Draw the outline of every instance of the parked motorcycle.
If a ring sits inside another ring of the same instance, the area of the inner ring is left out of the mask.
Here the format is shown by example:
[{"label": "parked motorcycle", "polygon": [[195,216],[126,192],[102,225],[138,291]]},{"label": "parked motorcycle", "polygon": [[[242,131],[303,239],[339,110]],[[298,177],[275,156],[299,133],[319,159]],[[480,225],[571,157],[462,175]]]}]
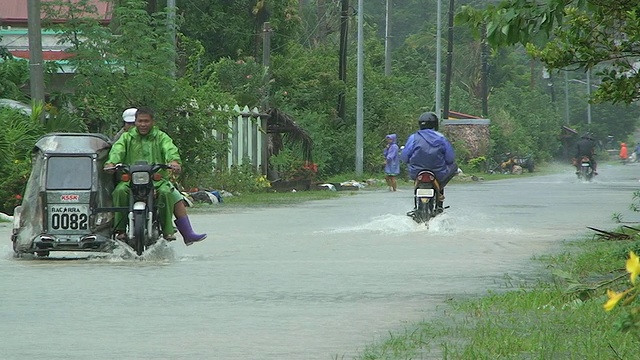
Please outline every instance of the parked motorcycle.
[{"label": "parked motorcycle", "polygon": [[588,156],[583,156],[580,161],[580,165],[579,169],[577,173],[579,179],[585,181],[591,181],[594,175],[593,167],[592,166],[591,161]]},{"label": "parked motorcycle", "polygon": [[438,208],[436,205],[438,196],[441,191],[440,185],[433,172],[426,170],[418,172],[414,185],[414,210],[406,214],[418,223],[422,223],[427,224],[429,220],[442,212],[443,208]]},{"label": "parked motorcycle", "polygon": [[157,242],[161,236],[157,207],[155,203],[155,194],[154,181],[160,181],[161,175],[158,171],[171,168],[171,165],[161,164],[150,164],[144,161],[140,161],[133,165],[128,165],[118,164],[111,168],[104,169],[109,170],[121,171],[122,175],[120,181],[130,182],[130,197],[129,206],[125,208],[114,208],[114,210],[127,213],[127,225],[125,242],[134,249],[137,255],[141,255],[148,248]]}]

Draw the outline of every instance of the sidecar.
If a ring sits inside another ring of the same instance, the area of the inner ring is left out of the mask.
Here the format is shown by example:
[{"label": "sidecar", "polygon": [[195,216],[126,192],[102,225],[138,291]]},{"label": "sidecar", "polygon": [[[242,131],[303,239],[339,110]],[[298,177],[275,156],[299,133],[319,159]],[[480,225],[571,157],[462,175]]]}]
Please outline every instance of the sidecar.
[{"label": "sidecar", "polygon": [[36,143],[32,152],[32,170],[28,180],[21,205],[15,208],[12,235],[13,248],[18,257],[22,254],[35,254],[39,256],[47,256],[53,251],[81,251],[102,252],[111,250],[112,243],[112,213],[98,210],[112,206],[111,194],[114,186],[112,175],[102,171],[111,146],[109,138],[101,134],[77,133],[53,133],[42,136]]}]

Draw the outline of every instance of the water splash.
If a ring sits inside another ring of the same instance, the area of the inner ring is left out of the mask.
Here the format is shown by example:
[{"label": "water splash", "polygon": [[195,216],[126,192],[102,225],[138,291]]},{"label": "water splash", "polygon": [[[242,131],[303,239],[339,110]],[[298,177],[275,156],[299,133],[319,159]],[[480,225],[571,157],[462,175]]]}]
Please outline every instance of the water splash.
[{"label": "water splash", "polygon": [[509,226],[500,223],[495,217],[485,216],[476,213],[472,214],[450,214],[446,212],[428,221],[428,224],[419,224],[406,215],[401,215],[389,214],[373,218],[371,221],[355,226],[315,232],[322,233],[339,234],[361,232],[372,232],[387,235],[400,235],[404,234],[425,232],[441,235],[458,235],[471,232],[474,233],[481,233],[520,234],[523,230]]}]

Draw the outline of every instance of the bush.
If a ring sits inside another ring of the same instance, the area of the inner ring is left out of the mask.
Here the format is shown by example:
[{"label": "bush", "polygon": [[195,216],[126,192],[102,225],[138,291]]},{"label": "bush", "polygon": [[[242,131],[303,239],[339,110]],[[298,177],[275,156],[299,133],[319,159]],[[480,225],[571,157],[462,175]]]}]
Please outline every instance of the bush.
[{"label": "bush", "polygon": [[253,192],[263,192],[269,189],[271,185],[264,175],[262,175],[256,172],[250,162],[245,161],[241,166],[234,166],[227,170],[227,169],[218,170],[214,172],[211,182],[207,188],[223,190],[234,193]]}]

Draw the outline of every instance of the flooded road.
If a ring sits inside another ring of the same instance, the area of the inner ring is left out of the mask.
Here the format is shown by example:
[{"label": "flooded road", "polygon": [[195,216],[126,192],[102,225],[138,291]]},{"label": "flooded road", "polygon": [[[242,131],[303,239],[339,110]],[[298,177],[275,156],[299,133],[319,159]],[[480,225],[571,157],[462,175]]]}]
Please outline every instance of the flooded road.
[{"label": "flooded road", "polygon": [[505,272],[513,277],[526,276],[532,270],[531,256],[552,251],[564,240],[590,232],[585,227],[613,228],[612,214],[623,213],[628,221],[640,217],[629,210],[633,191],[639,187],[640,166],[602,166],[595,183],[578,183],[570,168],[562,174],[467,184],[453,184],[448,187],[446,204],[452,207],[428,229],[417,225],[404,215],[411,205],[411,192],[363,191],[356,195],[278,208],[245,208],[191,216],[196,230],[210,233],[206,241],[188,248],[177,242],[146,256],[144,261],[126,260],[116,256],[105,259],[73,260],[23,260],[12,258],[8,226],[0,227],[0,301],[0,358],[4,360],[43,359],[238,359],[350,359],[369,344],[408,324],[433,317],[448,298],[479,294],[502,285]]}]

